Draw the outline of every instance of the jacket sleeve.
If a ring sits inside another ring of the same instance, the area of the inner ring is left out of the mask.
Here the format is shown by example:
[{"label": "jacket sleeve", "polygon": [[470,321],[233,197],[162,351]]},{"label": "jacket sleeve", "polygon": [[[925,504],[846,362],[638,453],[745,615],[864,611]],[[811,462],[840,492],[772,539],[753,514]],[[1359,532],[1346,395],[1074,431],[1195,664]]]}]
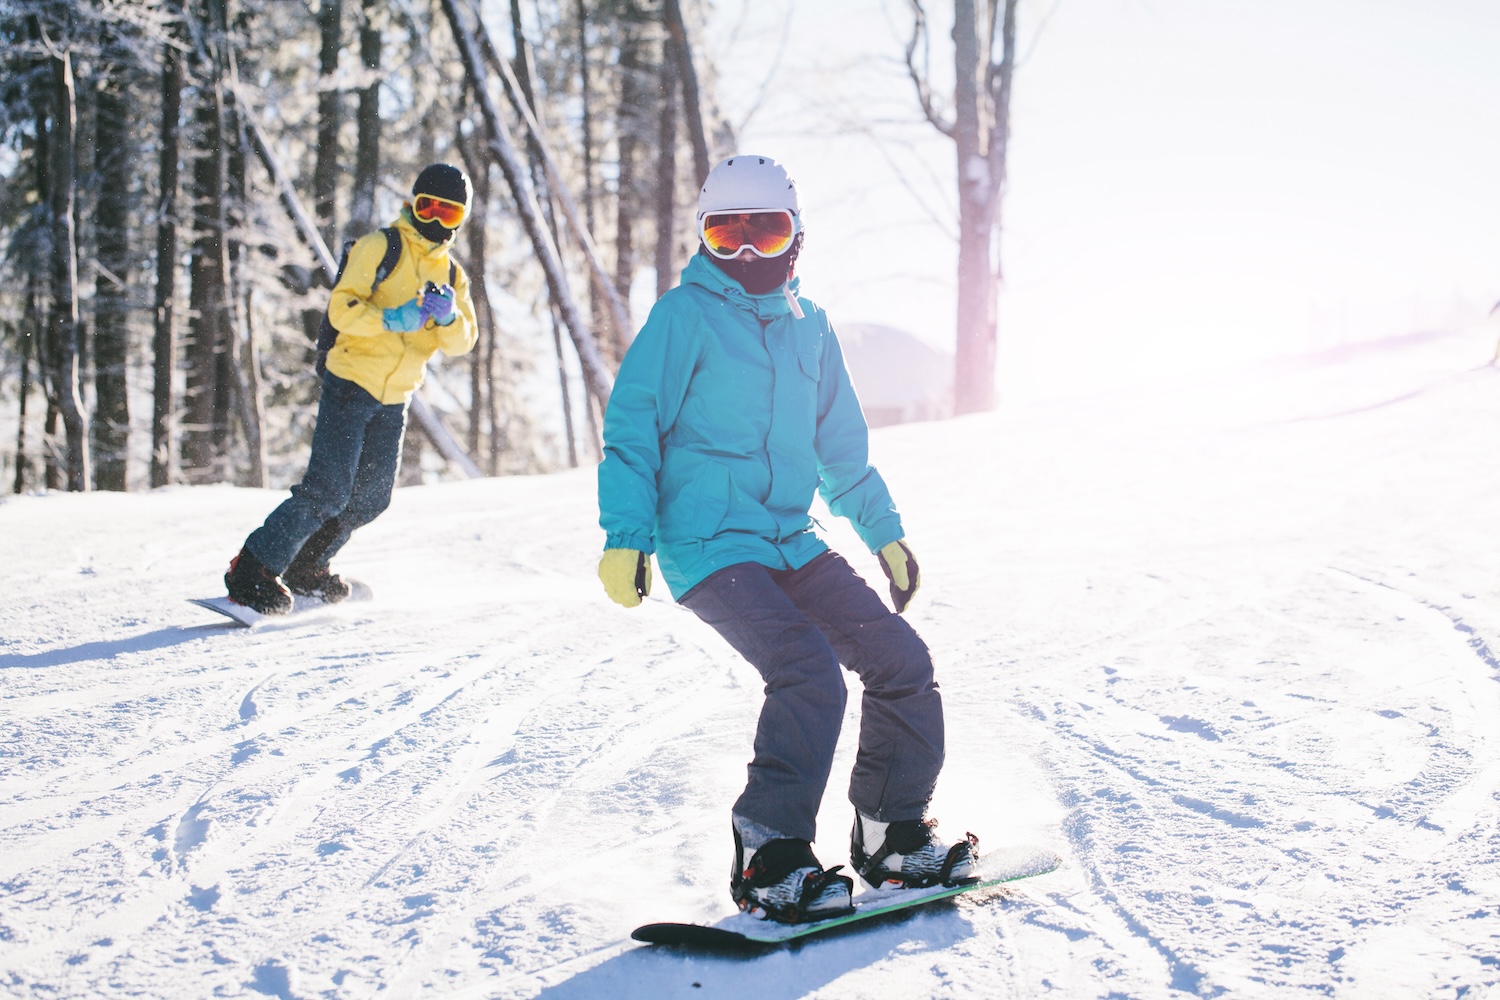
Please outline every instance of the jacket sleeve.
[{"label": "jacket sleeve", "polygon": [[358,336],[376,336],[385,333],[382,308],[375,305],[369,299],[376,271],[386,252],[386,239],[382,232],[377,231],[359,238],[351,248],[343,274],[331,293],[327,312],[330,322],[341,335]]},{"label": "jacket sleeve", "polygon": [[478,328],[469,279],[463,267],[454,262],[454,282],[455,302],[457,315],[452,323],[444,327],[433,324],[437,339],[437,347],[450,357],[456,357],[467,353],[476,345]]},{"label": "jacket sleeve", "polygon": [[846,367],[841,348],[830,324],[824,337],[819,384],[819,403],[815,447],[818,459],[820,480],[819,492],[833,514],[847,518],[865,545],[873,552],[904,536],[903,528],[893,500],[881,475],[869,462],[868,428]]},{"label": "jacket sleeve", "polygon": [[606,533],[605,548],[628,548],[650,553],[655,551],[655,529],[663,442],[680,412],[696,362],[697,346],[683,318],[672,310],[669,293],[655,307],[623,358],[605,413],[603,459],[598,470],[599,523]]}]

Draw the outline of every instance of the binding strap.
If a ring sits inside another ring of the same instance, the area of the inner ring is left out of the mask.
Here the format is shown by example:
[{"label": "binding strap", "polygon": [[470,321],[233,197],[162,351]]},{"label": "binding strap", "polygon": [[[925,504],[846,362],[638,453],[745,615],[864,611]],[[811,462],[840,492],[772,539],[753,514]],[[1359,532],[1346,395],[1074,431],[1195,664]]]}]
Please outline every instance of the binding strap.
[{"label": "binding strap", "polygon": [[[950,847],[941,866],[935,874],[914,875],[901,871],[893,871],[883,868],[883,862],[894,853],[908,854],[922,846],[924,842],[901,845],[893,845],[891,836],[887,836],[885,844],[864,863],[857,868],[858,873],[869,882],[878,885],[893,881],[899,883],[902,888],[925,888],[951,884],[953,869],[962,861],[975,859],[978,846],[978,837],[971,832],[967,832],[965,838]],[[919,828],[929,830],[937,824],[930,821],[922,824]],[[904,848],[898,852],[897,846]],[[963,882],[973,881],[964,878]]]},{"label": "binding strap", "polygon": [[[732,896],[743,911],[754,907],[764,910],[768,918],[781,923],[799,923],[808,921],[807,907],[829,886],[841,880],[852,894],[853,881],[850,877],[838,874],[842,865],[823,870],[806,841],[791,839],[775,839],[759,847],[743,871],[737,869],[731,886]],[[772,904],[753,898],[750,890],[775,885],[800,868],[813,868],[799,886],[795,900],[782,904]],[[737,829],[735,830],[737,853],[743,853]]]}]

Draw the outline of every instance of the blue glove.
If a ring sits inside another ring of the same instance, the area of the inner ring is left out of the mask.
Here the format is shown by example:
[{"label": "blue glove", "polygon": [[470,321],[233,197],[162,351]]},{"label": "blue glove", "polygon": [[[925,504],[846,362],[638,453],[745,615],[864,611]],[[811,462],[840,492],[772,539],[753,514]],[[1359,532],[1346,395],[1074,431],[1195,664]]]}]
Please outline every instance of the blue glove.
[{"label": "blue glove", "polygon": [[397,307],[383,310],[383,326],[387,331],[401,333],[413,332],[422,328],[428,318],[415,297]]},{"label": "blue glove", "polygon": [[440,288],[430,283],[424,294],[421,305],[422,314],[442,326],[450,325],[456,319],[456,309],[454,304],[455,294],[451,285],[444,284]]}]

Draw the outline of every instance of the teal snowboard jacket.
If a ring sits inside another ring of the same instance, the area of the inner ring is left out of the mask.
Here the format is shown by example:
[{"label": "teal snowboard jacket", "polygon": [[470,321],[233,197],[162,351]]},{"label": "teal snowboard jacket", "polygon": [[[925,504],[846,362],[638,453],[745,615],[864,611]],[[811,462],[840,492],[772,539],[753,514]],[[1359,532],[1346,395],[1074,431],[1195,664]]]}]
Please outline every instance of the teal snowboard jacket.
[{"label": "teal snowboard jacket", "polygon": [[654,552],[666,583],[677,600],[713,572],[736,563],[753,562],[775,569],[799,569],[828,548],[813,531],[810,507],[816,490],[834,514],[848,518],[871,552],[903,536],[901,522],[884,481],[868,461],[868,429],[827,314],[807,299],[796,299],[804,318],[797,319],[784,292],[752,296],[700,254],[691,259],[678,286],[661,296],[622,361],[604,419],[604,458],[598,470],[600,523],[606,534],[605,547]]}]

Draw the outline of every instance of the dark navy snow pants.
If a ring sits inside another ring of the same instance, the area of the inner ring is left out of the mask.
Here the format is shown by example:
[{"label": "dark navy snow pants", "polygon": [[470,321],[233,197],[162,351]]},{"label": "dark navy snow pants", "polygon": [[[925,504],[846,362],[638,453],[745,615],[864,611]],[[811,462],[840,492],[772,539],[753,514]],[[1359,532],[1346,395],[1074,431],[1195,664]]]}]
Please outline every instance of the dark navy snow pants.
[{"label": "dark navy snow pants", "polygon": [[892,612],[841,556],[828,551],[798,570],[772,570],[754,563],[733,565],[715,573],[684,594],[680,601],[718,632],[762,674],[766,696],[759,720],[747,785],[733,812],[794,838],[814,840],[817,812],[827,783],[847,699],[840,663],[859,676],[864,687],[858,749],[848,794],[856,809],[882,822],[922,818],[944,760],[944,727],[941,700],[928,648],[907,622]]},{"label": "dark navy snow pants", "polygon": [[251,534],[244,544],[263,565],[280,575],[310,541],[308,556],[315,565],[325,564],[348,540],[354,530],[372,521],[388,507],[399,466],[406,419],[406,404],[382,404],[356,383],[325,372],[308,467],[301,482],[291,488],[292,496],[273,511],[262,526]]}]

